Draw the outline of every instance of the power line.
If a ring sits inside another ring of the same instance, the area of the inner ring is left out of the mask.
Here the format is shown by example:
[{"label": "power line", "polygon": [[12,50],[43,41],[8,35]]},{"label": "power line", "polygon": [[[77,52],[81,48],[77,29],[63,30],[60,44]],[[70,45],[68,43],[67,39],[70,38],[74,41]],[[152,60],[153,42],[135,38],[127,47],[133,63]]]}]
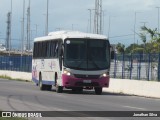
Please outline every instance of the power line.
[{"label": "power line", "polygon": [[113,36],[109,38],[113,38],[122,37],[133,36],[135,34],[126,34],[128,35],[125,35]]},{"label": "power line", "polygon": [[[12,38],[12,40],[20,40],[22,39]],[[7,38],[0,38],[0,39],[4,39],[5,40]]]}]

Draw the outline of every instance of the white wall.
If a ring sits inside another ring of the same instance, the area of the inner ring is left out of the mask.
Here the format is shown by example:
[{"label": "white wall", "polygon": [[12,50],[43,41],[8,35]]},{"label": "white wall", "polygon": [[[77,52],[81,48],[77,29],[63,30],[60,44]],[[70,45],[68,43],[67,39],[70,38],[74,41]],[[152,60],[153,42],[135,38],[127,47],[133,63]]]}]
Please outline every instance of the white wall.
[{"label": "white wall", "polygon": [[32,73],[23,72],[9,71],[0,70],[0,76],[6,76],[10,77],[14,79],[20,79],[24,80],[31,81],[32,77]]},{"label": "white wall", "polygon": [[[121,93],[135,95],[143,96],[148,97],[153,97],[160,98],[160,82],[150,81],[135,80],[125,79],[115,79],[111,78],[110,80],[110,84],[109,88],[105,88],[102,90],[108,92]],[[5,75],[10,77],[14,79],[19,79],[31,81],[32,77],[32,74],[30,73],[22,72],[8,71],[4,71],[0,70],[0,76],[5,76]]]},{"label": "white wall", "polygon": [[121,93],[135,95],[150,97],[153,97],[160,98],[160,82],[152,81],[146,81],[138,80],[122,79],[115,79],[111,78],[110,80],[110,84],[109,88],[105,88],[102,90],[110,92]]}]

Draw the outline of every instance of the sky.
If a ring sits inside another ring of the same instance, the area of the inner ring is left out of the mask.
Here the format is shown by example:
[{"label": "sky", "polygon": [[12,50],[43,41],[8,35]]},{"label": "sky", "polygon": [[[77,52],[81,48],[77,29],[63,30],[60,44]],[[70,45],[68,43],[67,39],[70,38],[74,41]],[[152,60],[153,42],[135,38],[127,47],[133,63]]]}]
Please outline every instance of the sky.
[{"label": "sky", "polygon": [[[137,34],[134,42],[134,23],[135,25],[135,29],[136,33],[140,33],[140,27],[144,25],[144,21],[146,26],[153,29],[158,27],[158,9],[155,7],[160,7],[160,0],[103,0],[103,34],[109,37],[110,43],[114,44],[121,43],[127,46],[135,42],[140,44],[142,43],[140,39]],[[49,0],[49,32],[55,31],[59,29],[64,30],[73,30],[85,32],[89,32],[89,24],[90,14],[88,9],[94,9],[95,5],[95,0]],[[44,36],[45,30],[46,18],[46,14],[47,0],[31,0],[31,28],[32,32],[31,37],[33,39],[39,36]],[[12,0],[12,46],[20,49],[21,39],[21,32],[23,12],[23,0]],[[7,14],[11,9],[11,0],[0,0],[0,42],[5,44],[6,34],[7,22],[6,24],[7,18]],[[30,0],[25,0],[25,33],[26,35],[26,30],[27,22],[26,24],[28,1]],[[94,13],[92,10],[92,29],[93,27],[93,17]],[[136,14],[136,24],[135,21],[135,12]],[[37,27],[37,33],[36,30],[36,25]],[[110,22],[108,21],[110,17]],[[110,29],[108,28],[110,24]]]}]

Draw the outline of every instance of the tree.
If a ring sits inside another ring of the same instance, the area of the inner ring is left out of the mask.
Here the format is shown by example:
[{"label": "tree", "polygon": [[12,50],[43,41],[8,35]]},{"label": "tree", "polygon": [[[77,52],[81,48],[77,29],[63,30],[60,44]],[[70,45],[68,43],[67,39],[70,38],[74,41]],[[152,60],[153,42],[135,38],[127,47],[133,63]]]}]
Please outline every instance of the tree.
[{"label": "tree", "polygon": [[120,43],[119,42],[116,46],[117,52],[120,53],[124,53],[125,49],[125,45]]},{"label": "tree", "polygon": [[[150,36],[150,42],[152,47],[150,52],[160,52],[160,33],[157,32],[157,28],[153,29],[147,28],[146,26],[142,26],[141,29],[143,32],[146,32],[144,33],[140,33],[140,37],[142,41],[145,41],[146,38],[145,38],[148,33]],[[146,46],[145,47],[146,49]]]},{"label": "tree", "polygon": [[142,54],[144,52],[144,48],[138,47],[137,47],[131,51],[133,52],[131,53],[135,53]]},{"label": "tree", "polygon": [[144,48],[143,53],[146,53],[146,40],[147,42],[146,34],[144,33],[140,33],[139,35],[144,45]]},{"label": "tree", "polygon": [[147,26],[143,26],[142,25],[141,30],[146,32],[150,34],[152,40],[155,38],[153,37],[157,35],[156,34],[157,28],[153,29],[153,30],[149,28],[145,27]]},{"label": "tree", "polygon": [[143,53],[144,50],[143,45],[133,44],[132,44],[126,48],[125,53],[129,54],[132,53]]}]

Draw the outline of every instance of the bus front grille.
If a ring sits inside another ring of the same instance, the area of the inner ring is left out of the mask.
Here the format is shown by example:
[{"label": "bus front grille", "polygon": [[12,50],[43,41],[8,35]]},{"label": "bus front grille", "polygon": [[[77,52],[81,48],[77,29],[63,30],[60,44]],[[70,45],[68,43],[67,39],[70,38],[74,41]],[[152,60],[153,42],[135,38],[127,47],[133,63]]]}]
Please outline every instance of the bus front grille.
[{"label": "bus front grille", "polygon": [[97,79],[101,76],[99,75],[83,75],[79,74],[75,74],[73,75],[77,78],[84,78]]},{"label": "bus front grille", "polygon": [[77,81],[75,85],[77,86],[81,86],[79,87],[84,86],[88,87],[97,86],[98,88],[99,84],[100,83],[95,82],[89,83],[78,82]]}]

